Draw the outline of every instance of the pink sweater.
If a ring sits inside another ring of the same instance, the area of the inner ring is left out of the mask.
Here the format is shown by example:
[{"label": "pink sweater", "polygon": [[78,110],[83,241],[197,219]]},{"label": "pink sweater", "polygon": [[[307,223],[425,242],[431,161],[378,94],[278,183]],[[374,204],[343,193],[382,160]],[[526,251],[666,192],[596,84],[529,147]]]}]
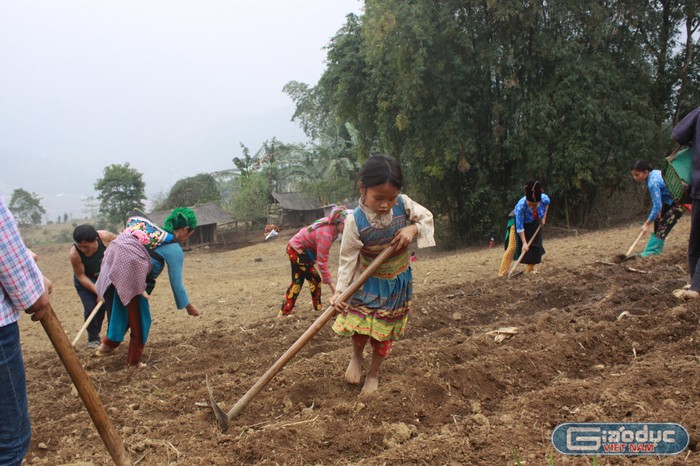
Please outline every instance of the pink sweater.
[{"label": "pink sweater", "polygon": [[328,284],[332,283],[331,275],[328,266],[328,258],[330,249],[333,243],[338,238],[338,231],[335,224],[331,225],[323,225],[311,231],[304,227],[289,241],[289,245],[299,253],[304,253],[309,255],[318,265],[323,283]]}]

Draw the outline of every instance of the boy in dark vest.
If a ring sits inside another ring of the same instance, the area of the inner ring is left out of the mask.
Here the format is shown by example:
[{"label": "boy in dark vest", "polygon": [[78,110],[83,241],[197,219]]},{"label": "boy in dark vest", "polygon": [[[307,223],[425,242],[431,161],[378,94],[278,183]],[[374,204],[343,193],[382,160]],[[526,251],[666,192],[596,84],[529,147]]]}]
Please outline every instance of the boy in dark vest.
[{"label": "boy in dark vest", "polygon": [[[97,231],[93,226],[85,224],[76,227],[73,232],[74,243],[69,252],[69,257],[74,273],[74,284],[84,308],[84,319],[86,320],[97,304],[96,288],[94,284],[99,276],[101,265],[105,250],[109,243],[116,238],[115,234],[105,230]],[[87,328],[88,342],[87,347],[93,349],[100,346],[100,333],[105,314],[110,315],[112,300],[107,299]]]}]

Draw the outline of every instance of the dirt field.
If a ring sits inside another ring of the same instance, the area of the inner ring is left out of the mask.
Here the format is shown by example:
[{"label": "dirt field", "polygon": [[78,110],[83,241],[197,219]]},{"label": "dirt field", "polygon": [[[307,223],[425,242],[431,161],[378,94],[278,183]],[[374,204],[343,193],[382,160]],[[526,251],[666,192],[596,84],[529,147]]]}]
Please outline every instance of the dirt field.
[{"label": "dirt field", "polygon": [[[191,299],[204,313],[199,319],[177,310],[164,275],[152,296],[153,325],[144,356],[146,369],[125,369],[125,346],[108,358],[96,358],[81,344],[78,352],[134,462],[143,465],[178,464],[457,464],[496,465],[517,464],[539,465],[642,464],[677,465],[700,464],[696,442],[700,433],[700,303],[677,302],[670,291],[687,283],[685,251],[689,220],[686,216],[668,239],[665,256],[614,264],[615,255],[625,252],[636,236],[638,226],[546,239],[547,255],[537,274],[520,275],[507,281],[495,277],[503,250],[486,248],[448,252],[417,250],[413,315],[405,340],[396,343],[382,370],[379,393],[358,399],[359,387],[347,385],[342,378],[350,355],[350,343],[325,327],[244,411],[225,434],[220,431],[206,401],[205,374],[209,375],[217,400],[228,410],[316,318],[306,287],[297,305],[296,315],[285,320],[276,317],[289,276],[284,237],[238,250],[197,250],[186,253],[185,279]],[[21,323],[33,432],[28,464],[111,464],[107,452],[40,325],[23,316]],[[677,422],[691,434],[691,448],[676,457],[659,458],[602,457],[597,460],[562,456],[550,444],[551,429],[562,422]],[[42,269],[55,283],[52,302],[71,340],[82,323],[80,303],[72,284],[67,245],[37,246]],[[518,334],[498,344],[487,332],[505,326],[516,326]]]}]

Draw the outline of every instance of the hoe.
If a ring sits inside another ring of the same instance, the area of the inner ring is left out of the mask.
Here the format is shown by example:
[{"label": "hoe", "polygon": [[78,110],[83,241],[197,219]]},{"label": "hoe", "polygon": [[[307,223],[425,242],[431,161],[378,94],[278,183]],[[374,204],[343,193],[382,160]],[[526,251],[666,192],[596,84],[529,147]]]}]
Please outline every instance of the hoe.
[{"label": "hoe", "polygon": [[[313,337],[336,313],[336,306],[330,305],[303,334],[258,380],[232,408],[227,414],[214,400],[212,388],[206,375],[206,385],[209,393],[210,403],[222,432],[227,431],[230,421],[237,417],[249,403]],[[361,274],[338,298],[338,302],[342,303],[347,301],[385,261],[389,256],[395,252],[396,245],[392,245],[386,249],[373,260]]]},{"label": "hoe", "polygon": [[117,432],[107,415],[106,411],[88,375],[78,359],[77,355],[68,339],[64,330],[53,309],[49,303],[47,311],[40,321],[45,331],[53,345],[74,384],[108,451],[117,466],[126,466],[132,464]]},{"label": "hoe", "polygon": [[[507,276],[509,279],[517,267],[520,263],[525,254],[521,252],[521,253],[518,259],[513,265],[510,270]],[[542,229],[542,224],[540,224],[528,243],[527,244],[528,249],[540,231],[541,227]]]},{"label": "hoe", "polygon": [[75,348],[81,336],[95,317],[97,313],[104,303],[104,300],[100,300],[95,307],[91,313],[85,321],[84,324],[76,335],[71,345]]}]

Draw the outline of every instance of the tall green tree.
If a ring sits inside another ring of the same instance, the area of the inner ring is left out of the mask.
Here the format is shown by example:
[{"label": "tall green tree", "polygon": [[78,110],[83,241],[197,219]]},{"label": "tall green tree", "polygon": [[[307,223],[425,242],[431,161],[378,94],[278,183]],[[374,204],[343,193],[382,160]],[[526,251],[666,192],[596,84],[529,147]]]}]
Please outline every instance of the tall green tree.
[{"label": "tall green tree", "polygon": [[41,203],[41,198],[35,193],[31,193],[21,188],[13,190],[9,206],[9,209],[20,226],[31,226],[40,224],[42,217],[46,213]]},{"label": "tall green tree", "polygon": [[[685,23],[691,31],[698,20],[687,13],[698,1],[689,0],[673,5],[662,1],[614,0],[602,3],[568,0],[524,2],[493,0],[474,2],[463,0],[428,1],[367,0],[363,17],[350,16],[328,46],[327,68],[317,87],[305,91],[315,99],[328,105],[337,120],[350,122],[358,130],[362,158],[370,154],[375,146],[401,160],[408,178],[410,192],[442,219],[447,219],[455,238],[478,239],[502,224],[502,217],[522,194],[522,187],[529,178],[540,178],[553,199],[552,218],[573,225],[587,225],[594,207],[625,185],[631,160],[643,157],[657,164],[670,145],[668,127],[679,88],[691,89],[699,83],[691,68],[684,75],[677,63],[682,52],[688,55],[678,28]],[[694,52],[692,35],[686,42]],[[685,75],[692,85],[681,85]]]},{"label": "tall green tree", "polygon": [[163,202],[158,204],[158,210],[165,210],[180,207],[187,207],[210,202],[220,202],[221,196],[216,181],[212,175],[208,174],[199,174],[192,177],[188,177],[177,181],[170,190],[168,196]]},{"label": "tall green tree", "polygon": [[357,129],[350,122],[341,123],[319,89],[310,87],[304,84],[293,81],[286,84],[284,90],[296,104],[296,110],[292,120],[300,122],[302,128],[310,139],[310,143],[296,152],[296,156],[291,158],[292,163],[288,166],[288,171],[295,175],[300,188],[323,204],[342,201],[354,197],[354,179],[361,165],[359,161],[362,156],[362,140]]},{"label": "tall green tree", "polygon": [[674,122],[679,120],[682,112],[696,107],[700,101],[700,63],[700,2],[696,0],[682,0],[680,4],[682,9],[681,34],[682,39],[678,45],[680,52],[671,60],[678,71],[678,93],[676,103],[676,110],[674,114]]},{"label": "tall green tree", "polygon": [[268,180],[262,173],[256,172],[252,172],[246,178],[241,178],[239,187],[233,195],[230,210],[233,217],[238,221],[250,222],[259,219],[262,221],[267,215],[267,210],[270,200],[270,186]]},{"label": "tall green tree", "polygon": [[125,215],[134,208],[144,209],[145,193],[145,184],[140,173],[128,163],[122,164],[113,164],[104,168],[103,177],[97,180],[94,187],[98,194],[97,197],[100,202],[100,213],[105,216],[109,223],[116,225],[123,223]]}]

